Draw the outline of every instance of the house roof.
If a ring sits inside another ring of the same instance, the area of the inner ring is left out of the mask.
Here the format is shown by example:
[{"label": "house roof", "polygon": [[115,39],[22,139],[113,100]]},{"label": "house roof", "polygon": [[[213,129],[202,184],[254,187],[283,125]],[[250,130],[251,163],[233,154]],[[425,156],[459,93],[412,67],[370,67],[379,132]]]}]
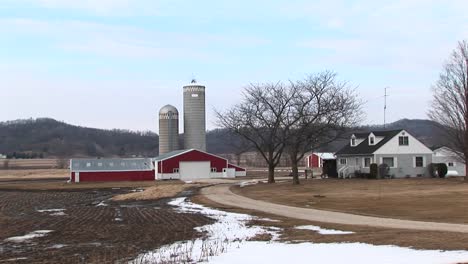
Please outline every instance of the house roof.
[{"label": "house roof", "polygon": [[403,130],[401,129],[397,130],[381,131],[373,131],[365,133],[355,133],[356,138],[366,138],[372,133],[377,137],[382,137],[384,138],[374,145],[369,145],[369,140],[363,140],[358,146],[351,147],[350,142],[346,145],[335,154],[338,155],[360,155],[371,154],[373,153],[395,136]]}]

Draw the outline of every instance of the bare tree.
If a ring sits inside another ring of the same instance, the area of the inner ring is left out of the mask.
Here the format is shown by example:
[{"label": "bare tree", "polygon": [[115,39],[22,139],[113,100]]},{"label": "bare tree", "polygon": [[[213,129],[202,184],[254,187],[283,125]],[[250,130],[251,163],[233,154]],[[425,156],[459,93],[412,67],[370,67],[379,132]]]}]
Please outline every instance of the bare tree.
[{"label": "bare tree", "polygon": [[242,102],[224,112],[216,111],[218,121],[218,125],[228,129],[244,138],[248,141],[252,143],[254,149],[258,151],[266,162],[269,170],[268,179],[268,183],[274,183],[274,170],[280,161],[285,146],[284,142],[285,124],[284,120],[291,102],[296,95],[294,89],[281,83],[268,83],[264,84],[252,84],[246,88],[243,94]]},{"label": "bare tree", "polygon": [[299,184],[298,169],[298,165],[306,153],[310,151],[325,145],[335,140],[343,135],[346,129],[359,123],[362,116],[361,107],[361,102],[358,98],[354,89],[349,86],[346,82],[338,82],[336,73],[330,71],[326,71],[317,74],[308,76],[305,80],[296,82],[291,84],[299,95],[292,102],[291,107],[285,120],[287,129],[285,140],[286,150],[290,158],[293,178],[293,184]]},{"label": "bare tree", "polygon": [[468,42],[465,40],[458,43],[457,47],[452,53],[449,59],[445,65],[437,83],[433,87],[433,96],[432,107],[429,113],[431,119],[445,126],[447,136],[450,142],[450,146],[461,159],[465,161],[465,165],[468,173]]}]

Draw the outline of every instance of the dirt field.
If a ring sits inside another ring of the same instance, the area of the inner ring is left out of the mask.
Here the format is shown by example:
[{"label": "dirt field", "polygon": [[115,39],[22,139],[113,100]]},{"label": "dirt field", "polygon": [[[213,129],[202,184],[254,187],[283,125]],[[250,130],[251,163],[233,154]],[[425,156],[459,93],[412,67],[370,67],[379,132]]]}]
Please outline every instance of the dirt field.
[{"label": "dirt field", "polygon": [[[171,207],[166,204],[167,200],[137,201],[130,200],[117,202],[109,199],[116,195],[132,192],[133,188],[107,186],[104,190],[99,184],[89,185],[85,188],[80,183],[81,189],[43,190],[33,190],[39,185],[54,187],[55,182],[40,183],[41,180],[23,182],[24,188],[34,186],[28,190],[13,190],[10,186],[2,187],[10,183],[0,183],[0,262],[47,263],[113,263],[118,260],[127,260],[143,252],[154,249],[164,244],[171,243],[179,240],[190,239],[199,235],[192,228],[209,223],[210,219],[198,214],[184,214],[175,212]],[[53,230],[44,236],[23,241],[19,238],[14,237],[27,235],[39,230]],[[131,183],[136,187],[140,183]],[[184,195],[188,194],[187,190]]]},{"label": "dirt field", "polygon": [[[251,225],[259,225],[273,228],[278,227],[282,228],[280,240],[289,243],[311,242],[318,243],[347,242],[356,242],[367,243],[377,245],[394,245],[419,249],[448,250],[468,250],[468,234],[460,233],[419,231],[399,229],[376,228],[361,226],[344,225],[324,223],[300,220],[263,213],[256,211],[229,207],[215,203],[201,195],[197,195],[191,199],[198,203],[227,211],[243,213],[257,216],[263,218],[273,219],[275,221],[255,220],[250,222]],[[295,227],[301,225],[315,225],[324,228],[355,232],[354,234],[340,235],[322,235],[312,231],[295,229]]]},{"label": "dirt field", "polygon": [[301,185],[295,187],[289,182],[271,184],[259,184],[241,188],[237,187],[231,188],[235,193],[252,198],[281,204],[307,208],[313,208],[376,216],[415,220],[454,223],[468,223],[468,184],[461,179],[403,179],[381,180],[340,180],[329,179],[325,180],[303,180]]}]

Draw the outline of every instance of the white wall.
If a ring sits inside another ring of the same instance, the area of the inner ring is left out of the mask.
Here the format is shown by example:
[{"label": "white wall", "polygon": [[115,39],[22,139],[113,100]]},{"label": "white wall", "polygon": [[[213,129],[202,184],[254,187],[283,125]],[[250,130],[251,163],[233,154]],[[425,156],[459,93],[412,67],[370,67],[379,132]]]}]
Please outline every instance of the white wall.
[{"label": "white wall", "polygon": [[[431,154],[434,152],[410,134],[404,130],[395,136],[376,151],[373,153],[376,154]],[[404,136],[408,136],[409,144],[408,146],[399,146],[399,136]]]}]

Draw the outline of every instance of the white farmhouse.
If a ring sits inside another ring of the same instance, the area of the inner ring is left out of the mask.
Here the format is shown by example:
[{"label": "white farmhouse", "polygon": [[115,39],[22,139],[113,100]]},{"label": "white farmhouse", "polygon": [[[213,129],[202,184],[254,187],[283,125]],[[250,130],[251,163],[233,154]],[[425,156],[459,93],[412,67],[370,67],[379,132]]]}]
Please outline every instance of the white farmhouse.
[{"label": "white farmhouse", "polygon": [[379,165],[385,163],[390,167],[389,175],[396,178],[413,177],[430,176],[428,165],[432,163],[433,153],[431,149],[426,146],[417,139],[404,130],[394,130],[390,131],[379,131],[363,133],[353,133],[348,144],[336,153],[337,161],[337,171],[339,177],[353,177],[358,173],[370,173],[370,164],[375,163]]}]

